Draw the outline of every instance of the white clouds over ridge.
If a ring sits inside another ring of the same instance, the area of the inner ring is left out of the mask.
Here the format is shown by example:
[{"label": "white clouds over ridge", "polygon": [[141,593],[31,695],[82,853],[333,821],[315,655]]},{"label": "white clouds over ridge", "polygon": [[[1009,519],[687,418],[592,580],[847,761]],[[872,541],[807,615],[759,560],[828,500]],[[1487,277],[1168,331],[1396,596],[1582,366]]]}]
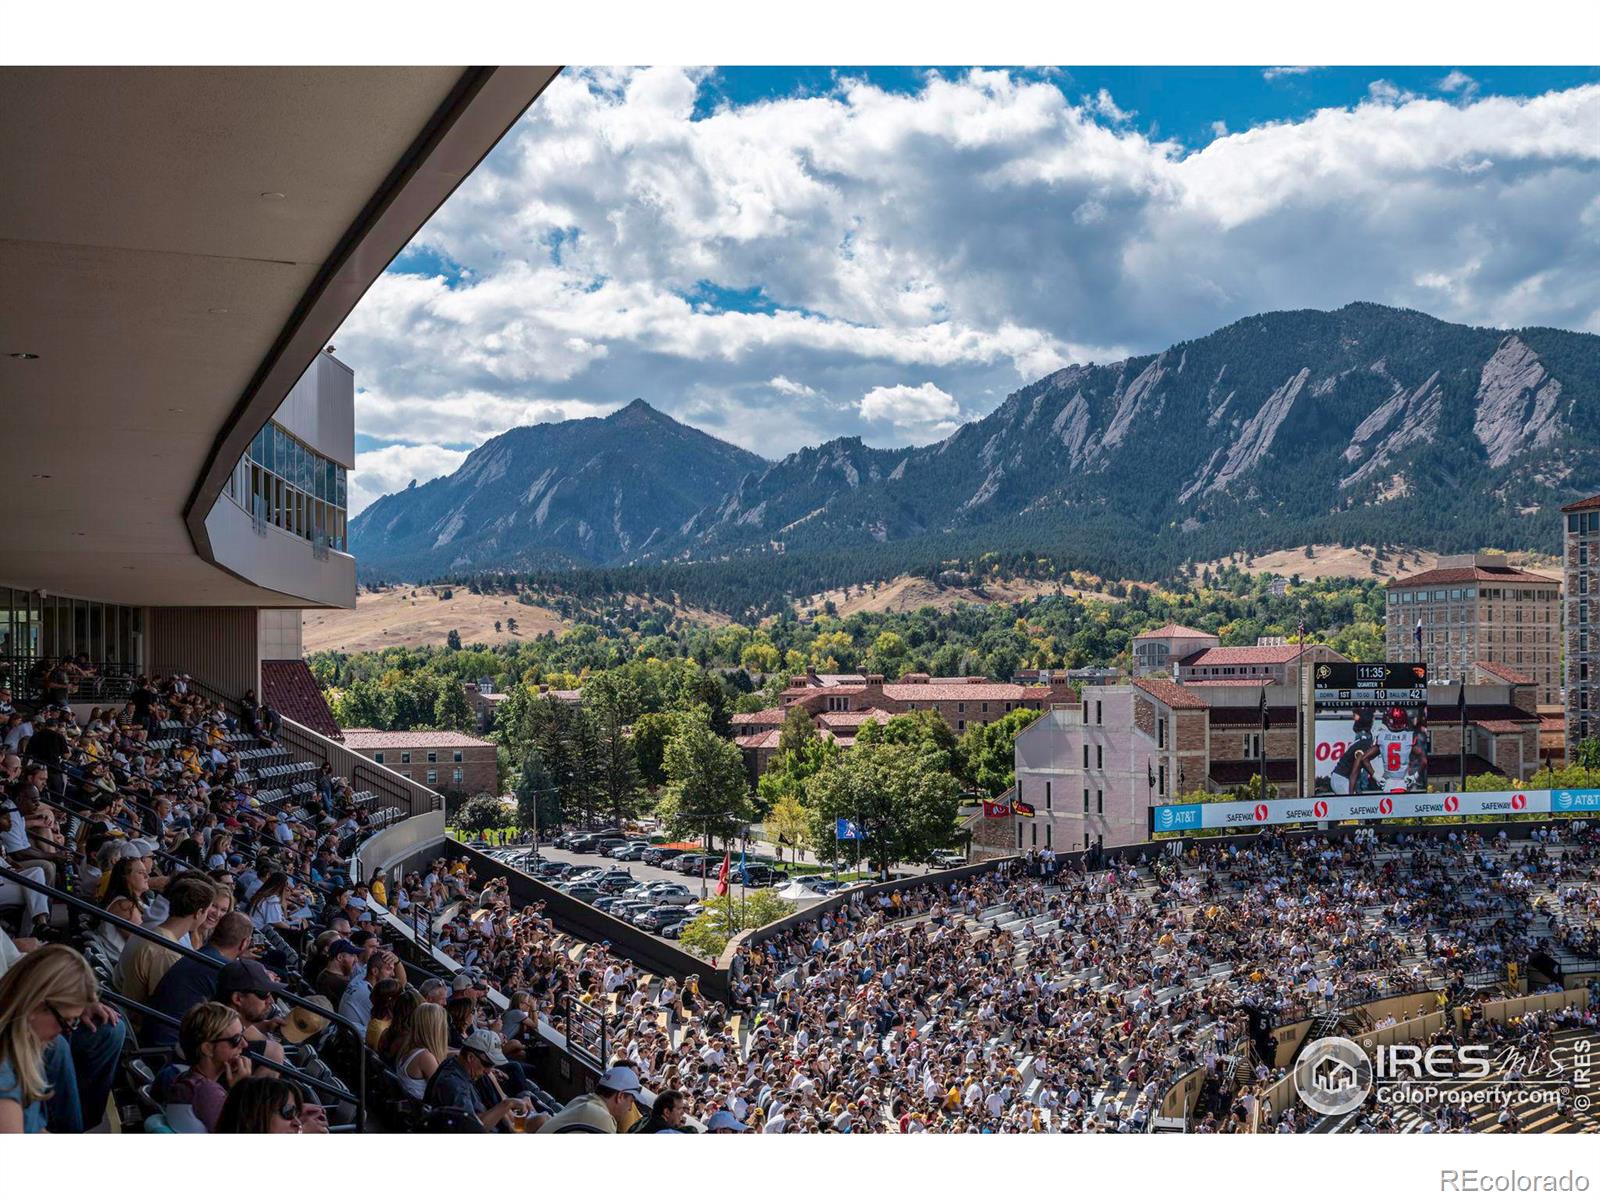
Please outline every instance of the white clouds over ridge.
[{"label": "white clouds over ridge", "polygon": [[[1257,311],[1381,300],[1472,323],[1600,329],[1600,86],[1523,99],[1475,95],[1470,79],[1450,80],[1450,100],[1377,92],[1364,104],[1227,134],[1196,153],[1142,134],[1108,93],[1074,103],[1053,84],[994,70],[933,77],[909,95],[844,78],[829,95],[774,99],[691,119],[704,72],[650,69],[565,72],[416,240],[473,272],[465,284],[396,273],[381,278],[337,336],[363,387],[357,428],[380,438],[437,444],[476,442],[514,424],[607,412],[636,396],[769,457],[843,433],[879,444],[929,440],[951,422],[986,411],[1007,392],[1067,362],[1153,350]],[[362,495],[390,487],[374,473]]]}]

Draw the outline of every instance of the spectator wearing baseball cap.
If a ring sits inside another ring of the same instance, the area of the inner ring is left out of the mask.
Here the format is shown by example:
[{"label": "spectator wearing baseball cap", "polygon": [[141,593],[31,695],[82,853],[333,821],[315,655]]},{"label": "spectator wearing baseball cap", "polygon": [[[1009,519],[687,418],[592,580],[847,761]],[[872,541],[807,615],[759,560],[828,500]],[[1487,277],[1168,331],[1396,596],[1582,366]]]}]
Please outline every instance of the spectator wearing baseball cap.
[{"label": "spectator wearing baseball cap", "polygon": [[423,1101],[433,1108],[458,1109],[466,1115],[468,1129],[472,1131],[498,1130],[509,1117],[526,1117],[533,1107],[524,1097],[502,1097],[493,1106],[486,1106],[478,1087],[479,1081],[490,1078],[492,1087],[492,1071],[507,1064],[498,1035],[486,1030],[478,1030],[465,1039],[459,1053],[447,1057],[429,1080]]},{"label": "spectator wearing baseball cap", "polygon": [[253,959],[240,958],[222,967],[217,977],[216,1000],[233,1009],[240,1015],[250,1050],[262,1055],[274,1063],[281,1063],[284,1059],[283,1044],[272,1035],[283,1022],[273,1015],[274,999],[285,991],[261,963]]},{"label": "spectator wearing baseball cap", "polygon": [[626,1132],[638,1122],[640,1116],[637,1101],[643,1085],[632,1067],[617,1064],[605,1071],[597,1081],[593,1091],[575,1099],[542,1126],[540,1133],[609,1133]]},{"label": "spectator wearing baseball cap", "polygon": [[353,978],[360,959],[360,949],[346,938],[340,938],[333,941],[327,948],[328,961],[316,980],[317,991],[337,1005]]},{"label": "spectator wearing baseball cap", "polygon": [[742,1133],[747,1131],[748,1127],[743,1123],[730,1111],[723,1109],[713,1114],[706,1122],[706,1129],[708,1133]]}]

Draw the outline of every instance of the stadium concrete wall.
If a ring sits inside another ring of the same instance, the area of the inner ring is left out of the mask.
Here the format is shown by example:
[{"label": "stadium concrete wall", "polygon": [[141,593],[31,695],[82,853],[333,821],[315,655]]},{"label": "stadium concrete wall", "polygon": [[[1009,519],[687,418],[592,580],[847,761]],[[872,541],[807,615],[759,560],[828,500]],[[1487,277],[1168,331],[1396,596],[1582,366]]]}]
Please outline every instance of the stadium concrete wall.
[{"label": "stadium concrete wall", "polygon": [[563,931],[591,942],[609,941],[616,950],[652,973],[672,976],[681,980],[691,973],[699,976],[701,992],[714,1000],[728,1001],[727,973],[716,965],[571,897],[513,867],[497,861],[450,838],[428,858],[443,853],[466,860],[481,882],[505,876],[513,903],[519,907],[539,903]]}]

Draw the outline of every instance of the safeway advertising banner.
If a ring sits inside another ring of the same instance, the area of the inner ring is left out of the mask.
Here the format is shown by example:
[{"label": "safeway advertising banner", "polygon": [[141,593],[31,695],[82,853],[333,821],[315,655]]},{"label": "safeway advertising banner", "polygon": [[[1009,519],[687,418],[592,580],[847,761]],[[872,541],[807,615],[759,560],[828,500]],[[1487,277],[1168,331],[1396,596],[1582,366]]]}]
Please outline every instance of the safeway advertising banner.
[{"label": "safeway advertising banner", "polygon": [[1566,791],[1554,794],[1547,790],[1321,797],[1161,806],[1153,811],[1156,832],[1260,826],[1328,821],[1373,820],[1438,816],[1500,816],[1575,811],[1600,811],[1600,791]]}]

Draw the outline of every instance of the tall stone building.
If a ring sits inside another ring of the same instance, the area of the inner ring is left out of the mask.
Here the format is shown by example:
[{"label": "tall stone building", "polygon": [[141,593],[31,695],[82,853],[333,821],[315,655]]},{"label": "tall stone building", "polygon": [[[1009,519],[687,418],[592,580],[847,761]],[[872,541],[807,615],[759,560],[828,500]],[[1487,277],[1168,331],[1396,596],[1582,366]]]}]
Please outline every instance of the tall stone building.
[{"label": "tall stone building", "polygon": [[1595,605],[1600,602],[1600,494],[1565,507],[1564,577],[1565,587],[1565,716],[1568,762],[1580,741],[1600,734],[1600,650],[1593,627]]},{"label": "tall stone building", "polygon": [[1561,683],[1560,644],[1561,612],[1559,580],[1509,565],[1503,555],[1475,555],[1442,557],[1435,569],[1389,582],[1387,586],[1386,654],[1390,661],[1426,661],[1432,683],[1458,683],[1469,678],[1474,662],[1489,661],[1515,667],[1536,679],[1538,704],[1559,704]]}]

